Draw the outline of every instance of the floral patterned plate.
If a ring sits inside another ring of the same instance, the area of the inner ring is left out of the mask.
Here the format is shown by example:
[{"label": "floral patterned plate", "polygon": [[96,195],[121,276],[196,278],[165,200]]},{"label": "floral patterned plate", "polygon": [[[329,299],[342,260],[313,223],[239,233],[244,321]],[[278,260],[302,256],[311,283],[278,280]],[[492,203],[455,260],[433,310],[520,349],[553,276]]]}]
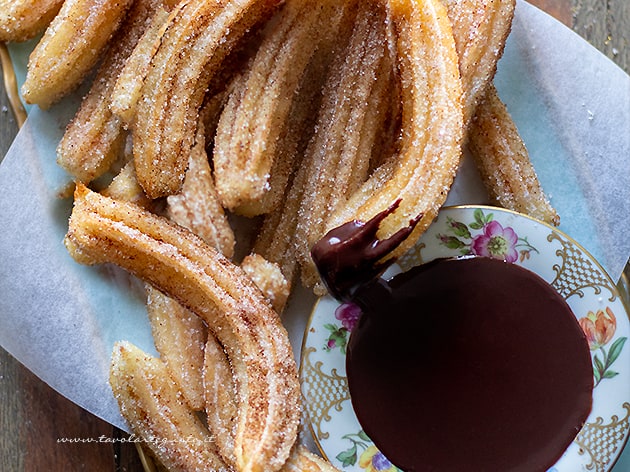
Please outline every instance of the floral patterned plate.
[{"label": "floral patterned plate", "polygon": [[[591,349],[594,380],[593,409],[584,427],[550,472],[610,471],[627,440],[630,421],[630,346],[625,346],[630,330],[628,312],[615,285],[595,260],[573,240],[554,228],[522,215],[495,207],[463,206],[444,209],[414,248],[401,258],[388,276],[435,258],[471,254],[500,258],[532,270],[547,281],[567,300],[585,333]],[[328,296],[318,301],[307,326],[302,349],[301,378],[306,411],[314,438],[323,455],[343,471],[393,471],[397,470],[377,449],[363,431],[352,409],[345,373],[345,350],[349,335],[359,316],[356,306],[349,304],[340,304]]]}]

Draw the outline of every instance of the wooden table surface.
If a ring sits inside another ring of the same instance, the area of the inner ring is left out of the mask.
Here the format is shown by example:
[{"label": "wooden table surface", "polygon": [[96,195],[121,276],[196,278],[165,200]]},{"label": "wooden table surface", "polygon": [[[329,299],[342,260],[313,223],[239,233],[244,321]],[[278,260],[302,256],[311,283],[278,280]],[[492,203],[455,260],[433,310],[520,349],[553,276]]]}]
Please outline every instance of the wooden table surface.
[{"label": "wooden table surface", "polygon": [[[118,441],[111,441],[104,443],[78,444],[58,443],[58,438],[124,438],[126,434],[90,414],[55,392],[0,348],[0,472],[23,471],[72,471],[85,470],[94,472],[107,471],[143,471],[142,466],[134,446]],[[630,0],[529,0],[570,27],[623,68],[626,72],[630,72]],[[0,88],[0,157],[5,155],[17,131],[17,126],[7,101],[2,84]]]}]

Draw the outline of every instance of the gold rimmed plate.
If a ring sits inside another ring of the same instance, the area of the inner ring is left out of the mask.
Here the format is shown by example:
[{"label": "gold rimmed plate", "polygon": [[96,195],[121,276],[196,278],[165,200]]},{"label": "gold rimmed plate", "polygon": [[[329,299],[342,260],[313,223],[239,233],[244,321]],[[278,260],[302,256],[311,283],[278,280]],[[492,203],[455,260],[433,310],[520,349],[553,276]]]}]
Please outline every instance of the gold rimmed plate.
[{"label": "gold rimmed plate", "polygon": [[[533,271],[549,283],[568,303],[585,332],[591,351],[594,379],[593,408],[586,423],[571,445],[550,471],[557,472],[573,472],[577,470],[610,471],[627,441],[630,416],[630,346],[626,346],[630,328],[627,308],[617,287],[596,260],[575,241],[560,231],[541,222],[508,210],[484,206],[458,206],[443,209],[436,220],[415,246],[399,260],[392,273],[405,270],[436,258],[473,254],[500,258]],[[306,410],[313,435],[321,451],[335,466],[348,471],[381,470],[396,470],[378,450],[361,428],[352,408],[345,373],[345,351],[350,334],[357,320],[357,311],[328,297],[318,300],[306,329],[302,350],[301,379]],[[491,239],[501,244],[484,244]]]}]

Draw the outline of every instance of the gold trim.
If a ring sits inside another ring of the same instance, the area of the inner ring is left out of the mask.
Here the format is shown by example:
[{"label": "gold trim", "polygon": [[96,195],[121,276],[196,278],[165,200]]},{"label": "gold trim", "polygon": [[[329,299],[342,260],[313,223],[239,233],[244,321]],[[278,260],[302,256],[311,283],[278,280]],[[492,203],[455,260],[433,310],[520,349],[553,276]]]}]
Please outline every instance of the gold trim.
[{"label": "gold trim", "polygon": [[[555,236],[564,237],[565,241],[577,247],[601,272],[608,283],[606,287],[610,289],[614,297],[616,291],[629,319],[630,317],[630,260],[616,285],[608,273],[592,254],[574,239],[556,227],[528,215],[500,207],[485,205],[456,205],[444,207],[440,210],[480,209],[491,211],[498,211],[529,219],[550,229]],[[316,310],[322,298],[320,298],[314,303],[306,324],[301,344],[299,372],[301,383],[303,379],[303,373],[307,343],[307,337],[313,321]],[[316,447],[324,458],[329,460],[317,435],[312,418],[307,414],[307,425]],[[612,469],[618,460],[621,453],[618,453],[614,460],[605,465],[604,471]],[[622,452],[630,440],[630,436],[626,434],[625,440],[619,445],[618,450]],[[587,452],[592,455],[591,451],[582,446],[581,454]],[[409,261],[404,261],[405,270],[409,269]],[[613,417],[610,423],[616,423],[619,418]],[[626,415],[622,422],[628,422],[628,415]],[[585,430],[595,425],[586,424]],[[628,402],[622,404],[628,411]],[[309,409],[304,406],[305,412]],[[592,463],[588,467],[593,468]]]},{"label": "gold trim", "polygon": [[0,42],[0,59],[3,71],[3,77],[6,93],[13,112],[19,129],[22,127],[27,117],[27,113],[20,98],[14,67],[8,50],[5,44]]}]

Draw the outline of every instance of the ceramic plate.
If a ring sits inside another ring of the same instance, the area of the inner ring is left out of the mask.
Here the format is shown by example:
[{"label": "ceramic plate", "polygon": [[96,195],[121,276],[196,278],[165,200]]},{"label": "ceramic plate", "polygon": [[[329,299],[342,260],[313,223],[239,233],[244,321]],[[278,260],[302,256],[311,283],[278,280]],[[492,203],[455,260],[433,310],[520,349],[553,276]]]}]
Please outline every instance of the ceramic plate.
[{"label": "ceramic plate", "polygon": [[[435,258],[471,254],[501,258],[535,272],[549,283],[565,298],[585,332],[591,349],[594,378],[593,408],[585,426],[550,472],[607,471],[611,469],[627,440],[630,416],[630,348],[626,343],[630,330],[627,310],[615,285],[596,261],[577,243],[561,232],[545,224],[516,213],[492,207],[463,206],[443,209],[436,220],[413,249],[401,258],[389,276]],[[301,379],[306,408],[313,435],[322,453],[336,466],[345,471],[397,471],[376,448],[361,428],[352,408],[345,373],[345,350],[349,335],[358,316],[352,305],[340,304],[331,298],[323,298],[317,303],[307,327],[302,350]]]}]

